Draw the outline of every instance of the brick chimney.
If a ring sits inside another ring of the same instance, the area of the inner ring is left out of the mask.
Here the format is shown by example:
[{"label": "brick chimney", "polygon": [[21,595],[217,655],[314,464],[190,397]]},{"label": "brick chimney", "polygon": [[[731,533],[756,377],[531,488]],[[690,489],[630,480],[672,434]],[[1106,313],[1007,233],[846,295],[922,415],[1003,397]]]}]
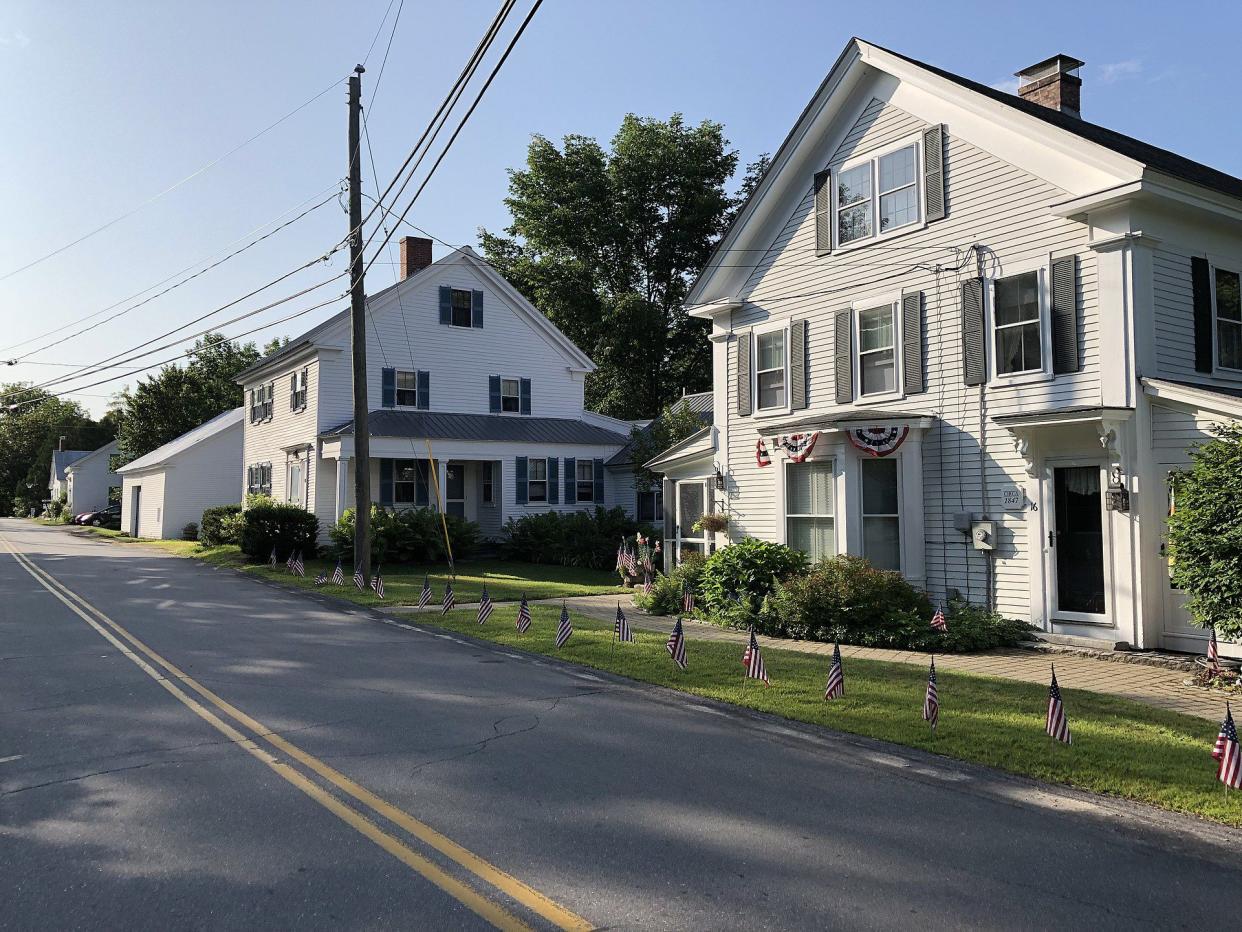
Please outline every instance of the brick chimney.
[{"label": "brick chimney", "polygon": [[1082,83],[1078,70],[1086,63],[1063,54],[1059,54],[1016,73],[1019,80],[1018,97],[1080,119],[1080,100]]},{"label": "brick chimney", "polygon": [[401,280],[408,278],[432,264],[432,240],[424,237],[405,236],[400,239],[400,256]]}]

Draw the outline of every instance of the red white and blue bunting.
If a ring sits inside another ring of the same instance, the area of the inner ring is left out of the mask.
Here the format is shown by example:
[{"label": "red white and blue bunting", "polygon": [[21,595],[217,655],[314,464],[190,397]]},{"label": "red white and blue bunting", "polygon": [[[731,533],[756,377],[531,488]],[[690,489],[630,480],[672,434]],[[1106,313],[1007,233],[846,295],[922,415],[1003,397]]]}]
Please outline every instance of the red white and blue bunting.
[{"label": "red white and blue bunting", "polygon": [[850,441],[858,450],[875,457],[882,457],[891,454],[901,446],[910,431],[908,425],[899,427],[876,427],[853,429],[846,432]]},{"label": "red white and blue bunting", "polygon": [[[815,432],[773,436],[768,439],[774,449],[784,452],[793,463],[801,463],[810,455],[819,437],[819,431]],[[761,467],[770,466],[772,461],[764,438],[760,438],[757,442],[756,449],[756,462]]]}]

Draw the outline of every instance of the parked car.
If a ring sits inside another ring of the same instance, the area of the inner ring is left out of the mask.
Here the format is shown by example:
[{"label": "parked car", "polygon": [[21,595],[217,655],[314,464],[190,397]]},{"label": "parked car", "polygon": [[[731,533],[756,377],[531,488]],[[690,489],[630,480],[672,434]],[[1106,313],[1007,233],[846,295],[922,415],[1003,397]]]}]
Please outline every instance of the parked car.
[{"label": "parked car", "polygon": [[75,518],[75,523],[97,527],[103,527],[119,531],[121,524],[121,505],[116,503],[96,512],[86,513]]}]

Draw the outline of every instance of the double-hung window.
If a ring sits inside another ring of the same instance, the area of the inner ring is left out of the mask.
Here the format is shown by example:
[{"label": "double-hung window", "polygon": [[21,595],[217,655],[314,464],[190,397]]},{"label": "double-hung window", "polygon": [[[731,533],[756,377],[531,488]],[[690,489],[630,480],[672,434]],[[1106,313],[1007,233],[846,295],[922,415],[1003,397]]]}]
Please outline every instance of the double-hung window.
[{"label": "double-hung window", "polygon": [[896,330],[895,303],[889,303],[875,308],[859,311],[857,315],[859,392],[861,396],[890,394],[898,391],[896,356],[897,335]]},{"label": "double-hung window", "polygon": [[420,488],[425,491],[421,499],[426,500],[426,491],[429,480],[427,460],[398,459],[393,461],[393,503],[398,504],[418,504],[420,499],[419,492]]},{"label": "double-hung window", "polygon": [[1042,371],[1044,367],[1043,338],[1043,323],[1040,292],[1040,273],[1036,270],[995,280],[993,288],[993,322],[995,373],[1000,376]]},{"label": "double-hung window", "polygon": [[576,463],[576,502],[581,503],[589,503],[594,501],[594,462],[590,459],[579,459]]},{"label": "double-hung window", "polygon": [[786,331],[782,328],[759,333],[756,338],[757,374],[756,378],[758,405],[759,411],[783,408],[786,404],[787,368]]},{"label": "double-hung window", "polygon": [[543,458],[530,458],[528,468],[527,499],[530,503],[547,502],[547,460]]},{"label": "double-hung window", "polygon": [[833,462],[820,462],[786,463],[786,538],[789,546],[804,551],[813,562],[836,554],[834,509]]},{"label": "double-hung window", "polygon": [[470,328],[473,322],[472,317],[472,292],[469,290],[453,288],[451,292],[451,325],[457,327]]},{"label": "double-hung window", "polygon": [[893,457],[865,459],[861,460],[863,556],[876,568],[890,570],[901,570],[900,524],[899,460]]},{"label": "double-hung window", "polygon": [[395,373],[395,405],[402,407],[417,408],[417,372],[400,370]]},{"label": "double-hung window", "polygon": [[1238,273],[1217,268],[1215,274],[1214,302],[1215,306],[1215,366],[1221,369],[1242,370],[1242,292]]},{"label": "double-hung window", "polygon": [[877,159],[879,214],[879,230],[881,234],[890,230],[916,222],[919,218],[917,167],[917,149],[915,145],[909,145]]},{"label": "double-hung window", "polygon": [[653,489],[637,491],[636,510],[639,522],[654,522],[662,520],[663,508],[663,494],[662,487],[658,486]]},{"label": "double-hung window", "polygon": [[299,411],[307,407],[308,391],[308,369],[304,368],[292,374],[290,380],[290,410]]},{"label": "double-hung window", "polygon": [[836,244],[842,246],[882,237],[894,231],[917,223],[922,219],[919,144],[913,141],[898,148],[845,165],[835,176]]},{"label": "double-hung window", "polygon": [[501,378],[501,412],[520,413],[520,381],[516,379]]}]

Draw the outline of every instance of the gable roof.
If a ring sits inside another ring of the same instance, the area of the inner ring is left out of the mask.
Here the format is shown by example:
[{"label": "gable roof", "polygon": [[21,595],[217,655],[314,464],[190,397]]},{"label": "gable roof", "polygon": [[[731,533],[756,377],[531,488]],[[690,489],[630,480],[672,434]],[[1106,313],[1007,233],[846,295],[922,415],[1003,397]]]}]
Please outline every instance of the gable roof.
[{"label": "gable roof", "polygon": [[[698,415],[701,422],[706,425],[710,425],[713,420],[713,391],[683,395],[675,404],[686,406],[689,410]],[[618,467],[632,464],[635,439],[636,435],[632,433],[630,438],[624,447],[607,462],[608,467]],[[655,418],[635,433],[640,434],[650,433],[659,418]]]},{"label": "gable roof", "polygon": [[198,444],[243,423],[244,407],[239,407],[225,412],[116,470],[119,475],[160,466]]},{"label": "gable roof", "polygon": [[71,450],[59,450],[52,453],[52,470],[56,481],[64,481],[66,477],[65,471],[67,467],[90,454],[91,451]]},{"label": "gable roof", "polygon": [[[592,360],[567,337],[541,312],[536,308],[503,276],[468,246],[462,246],[414,274],[366,297],[367,311],[372,313],[402,292],[422,284],[439,272],[452,265],[465,264],[489,282],[497,292],[518,310],[532,327],[563,353],[572,366],[591,372],[596,368]],[[284,362],[314,345],[339,327],[349,325],[351,308],[347,307],[240,372],[233,378],[236,383],[243,384],[254,375],[278,363]]]},{"label": "gable roof", "polygon": [[118,440],[114,440],[95,450],[87,453],[74,462],[69,465],[66,469],[75,469],[79,468],[88,461],[102,454],[110,455],[117,452],[119,445]]}]

